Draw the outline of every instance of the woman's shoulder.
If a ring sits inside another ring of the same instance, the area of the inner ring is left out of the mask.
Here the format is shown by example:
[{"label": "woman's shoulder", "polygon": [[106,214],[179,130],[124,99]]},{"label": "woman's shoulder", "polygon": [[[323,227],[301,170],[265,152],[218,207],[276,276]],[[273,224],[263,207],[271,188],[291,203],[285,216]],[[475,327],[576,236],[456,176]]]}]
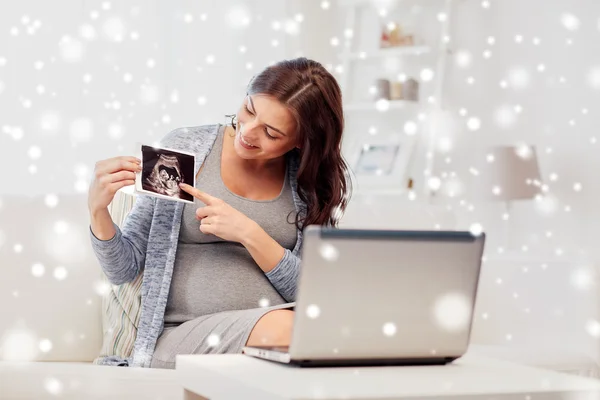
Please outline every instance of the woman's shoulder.
[{"label": "woman's shoulder", "polygon": [[190,127],[183,127],[177,128],[169,132],[160,141],[160,145],[163,147],[168,147],[176,149],[186,149],[194,144],[202,146],[203,145],[207,145],[213,142],[218,132],[221,125],[219,124],[211,124],[207,125],[203,125]]}]

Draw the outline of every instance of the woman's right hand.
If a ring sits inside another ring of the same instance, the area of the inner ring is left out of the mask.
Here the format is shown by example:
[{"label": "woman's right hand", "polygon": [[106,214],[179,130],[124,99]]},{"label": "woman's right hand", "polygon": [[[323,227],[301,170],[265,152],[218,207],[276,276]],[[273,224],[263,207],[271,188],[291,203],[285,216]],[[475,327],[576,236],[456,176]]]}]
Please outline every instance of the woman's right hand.
[{"label": "woman's right hand", "polygon": [[141,171],[141,162],[138,158],[129,156],[120,156],[96,162],[94,173],[94,180],[90,186],[88,194],[88,206],[91,213],[106,209],[113,199],[116,193],[120,188],[135,184],[135,173]]}]

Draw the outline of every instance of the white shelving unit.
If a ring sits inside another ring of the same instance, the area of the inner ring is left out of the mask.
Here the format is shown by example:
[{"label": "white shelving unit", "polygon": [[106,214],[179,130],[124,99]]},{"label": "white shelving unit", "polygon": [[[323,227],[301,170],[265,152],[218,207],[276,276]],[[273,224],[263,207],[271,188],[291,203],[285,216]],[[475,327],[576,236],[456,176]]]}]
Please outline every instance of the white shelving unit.
[{"label": "white shelving unit", "polygon": [[[419,107],[419,103],[417,102],[402,100],[390,100],[383,103],[371,102],[359,102],[347,103],[344,107],[346,111],[375,111],[373,110],[382,111],[381,107],[385,107],[385,109],[390,110],[406,109],[411,107],[415,108]],[[381,103],[381,106],[377,105]]]},{"label": "white shelving unit", "polygon": [[[415,112],[422,110],[442,107],[441,101],[443,92],[445,67],[448,50],[446,38],[449,34],[449,29],[452,12],[453,0],[425,0],[431,2],[441,2],[440,11],[445,13],[447,18],[441,22],[441,33],[438,44],[395,47],[371,50],[355,49],[355,41],[360,32],[357,25],[357,19],[365,7],[372,7],[373,0],[338,0],[338,5],[347,9],[345,29],[353,33],[350,43],[339,56],[342,62],[343,73],[340,82],[343,93],[351,93],[352,77],[353,68],[357,63],[375,61],[393,57],[417,57],[428,54],[435,54],[436,58],[435,84],[433,96],[437,100],[432,104],[426,103],[420,92],[420,102],[401,100],[390,100],[383,104],[372,101],[355,101],[351,99],[344,103],[344,111],[367,113],[376,112],[379,118],[398,118],[399,113],[388,113],[384,111],[395,110],[404,110]],[[436,133],[433,129],[426,132],[421,132],[417,141],[426,141],[426,153],[433,153],[436,137]],[[407,167],[407,176],[416,176],[418,171],[412,170],[416,151],[420,148],[419,143],[414,143],[410,161]],[[433,171],[434,157],[426,157],[425,171]],[[424,195],[430,195],[427,185],[423,183],[422,190]],[[405,191],[405,188],[387,188],[383,191]]]},{"label": "white shelving unit", "polygon": [[400,47],[384,49],[381,49],[374,51],[369,52],[363,51],[355,53],[350,53],[346,56],[340,55],[342,58],[347,57],[352,60],[357,59],[367,59],[388,57],[397,56],[422,55],[421,54],[429,53],[432,49],[428,46],[407,46],[405,47]]}]

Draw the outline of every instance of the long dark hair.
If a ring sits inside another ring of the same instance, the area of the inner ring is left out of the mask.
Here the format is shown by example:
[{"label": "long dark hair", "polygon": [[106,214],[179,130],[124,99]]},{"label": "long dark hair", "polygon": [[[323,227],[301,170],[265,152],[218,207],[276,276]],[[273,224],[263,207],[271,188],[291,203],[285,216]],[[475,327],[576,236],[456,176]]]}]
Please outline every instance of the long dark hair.
[{"label": "long dark hair", "polygon": [[292,150],[299,159],[299,167],[297,175],[299,197],[308,205],[304,218],[297,214],[295,223],[298,229],[312,224],[337,226],[340,218],[347,206],[351,191],[351,183],[348,166],[341,153],[341,144],[344,122],[341,90],[334,77],[318,62],[303,57],[282,61],[266,68],[252,79],[248,86],[247,95],[264,94],[274,97],[289,109],[296,121],[298,142],[301,148]]}]

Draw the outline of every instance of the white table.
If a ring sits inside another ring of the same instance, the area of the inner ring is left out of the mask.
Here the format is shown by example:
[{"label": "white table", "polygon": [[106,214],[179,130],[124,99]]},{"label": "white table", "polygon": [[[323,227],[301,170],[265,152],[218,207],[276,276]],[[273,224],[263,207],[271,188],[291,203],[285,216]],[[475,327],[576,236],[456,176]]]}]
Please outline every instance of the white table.
[{"label": "white table", "polygon": [[539,399],[600,400],[600,380],[575,376],[481,356],[469,352],[453,363],[443,366],[364,367],[358,368],[301,368],[282,365],[242,355],[178,355],[176,371],[186,400],[257,399],[263,400],[290,399],[352,399],[371,400],[420,398],[439,399],[505,399],[535,400]]},{"label": "white table", "polygon": [[177,372],[173,370],[108,366],[77,362],[14,362],[0,361],[0,399],[5,400],[45,399],[78,400],[84,399],[89,400],[111,399],[128,400],[134,399],[163,400],[178,400],[184,397],[181,387],[177,380]]}]

